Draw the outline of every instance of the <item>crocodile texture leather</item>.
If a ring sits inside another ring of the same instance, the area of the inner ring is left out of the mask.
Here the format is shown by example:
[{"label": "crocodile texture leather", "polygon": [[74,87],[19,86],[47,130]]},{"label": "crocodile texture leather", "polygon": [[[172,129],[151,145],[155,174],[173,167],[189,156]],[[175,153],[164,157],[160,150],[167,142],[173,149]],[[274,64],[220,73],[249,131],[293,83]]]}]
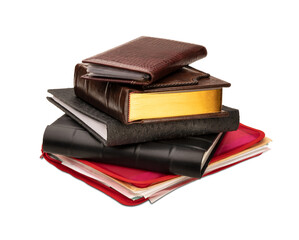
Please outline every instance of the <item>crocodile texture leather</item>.
[{"label": "crocodile texture leather", "polygon": [[205,57],[207,54],[206,48],[200,45],[158,38],[148,37],[140,37],[129,42],[84,60],[83,63],[88,63],[97,64],[140,72],[148,74],[151,76],[150,80],[144,81],[134,81],[130,80],[106,78],[85,76],[85,78],[102,81],[127,82],[125,83],[135,84],[148,85],[174,71],[195,61]]}]

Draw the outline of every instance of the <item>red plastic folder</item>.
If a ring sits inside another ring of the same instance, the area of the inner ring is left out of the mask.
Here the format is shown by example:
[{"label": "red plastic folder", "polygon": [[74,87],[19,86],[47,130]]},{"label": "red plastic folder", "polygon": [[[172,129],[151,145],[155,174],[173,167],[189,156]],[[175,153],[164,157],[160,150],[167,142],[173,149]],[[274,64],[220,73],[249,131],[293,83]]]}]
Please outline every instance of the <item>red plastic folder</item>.
[{"label": "red plastic folder", "polygon": [[[240,124],[238,130],[226,133],[218,147],[211,161],[210,161],[209,166],[216,166],[209,171],[206,171],[205,176],[215,173],[229,167],[253,157],[260,155],[261,153],[240,159],[236,163],[236,161],[223,166],[217,167],[218,162],[241,152],[255,145],[264,139],[265,135],[262,131]],[[133,185],[141,188],[150,186],[168,180],[178,177],[177,175],[166,175],[166,174],[135,169],[89,161],[76,159],[78,161],[113,178]],[[141,204],[149,199],[143,198],[133,200],[123,195],[117,191],[92,178],[73,170],[67,166],[63,165],[60,161],[53,158],[48,154],[43,152],[42,156],[50,163],[59,169],[70,174],[75,177],[83,181],[89,185],[103,192],[122,204],[130,206]],[[179,184],[174,187],[175,188],[179,187],[197,179],[191,177],[189,180]]]}]

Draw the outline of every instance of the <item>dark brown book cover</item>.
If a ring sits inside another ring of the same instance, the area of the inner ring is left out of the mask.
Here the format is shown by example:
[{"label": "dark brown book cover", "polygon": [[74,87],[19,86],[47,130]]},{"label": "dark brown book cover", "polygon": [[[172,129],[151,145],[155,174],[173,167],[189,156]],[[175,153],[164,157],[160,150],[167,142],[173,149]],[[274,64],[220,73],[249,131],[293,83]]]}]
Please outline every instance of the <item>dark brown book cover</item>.
[{"label": "dark brown book cover", "polygon": [[[182,68],[160,80],[152,84],[145,87],[140,87],[115,83],[96,81],[83,78],[82,77],[86,72],[86,64],[77,64],[75,68],[74,81],[74,87],[75,93],[78,97],[100,110],[126,124],[132,123],[128,121],[129,109],[129,99],[130,93],[135,92],[146,93],[180,91],[196,90],[216,88],[229,87],[230,83],[223,81],[208,74],[200,71],[188,66]],[[149,119],[134,121],[133,123],[142,123],[192,119],[196,119],[228,116],[224,110],[220,112],[188,116],[180,116],[165,118]]]},{"label": "dark brown book cover", "polygon": [[83,60],[83,63],[86,63],[104,66],[144,73],[149,75],[149,79],[145,79],[142,81],[137,81],[113,78],[97,77],[93,77],[86,75],[83,77],[90,79],[101,81],[109,81],[143,85],[148,85],[184,66],[188,65],[195,61],[205,57],[207,55],[207,51],[205,47],[200,45],[177,41],[143,36],[104,52]]}]

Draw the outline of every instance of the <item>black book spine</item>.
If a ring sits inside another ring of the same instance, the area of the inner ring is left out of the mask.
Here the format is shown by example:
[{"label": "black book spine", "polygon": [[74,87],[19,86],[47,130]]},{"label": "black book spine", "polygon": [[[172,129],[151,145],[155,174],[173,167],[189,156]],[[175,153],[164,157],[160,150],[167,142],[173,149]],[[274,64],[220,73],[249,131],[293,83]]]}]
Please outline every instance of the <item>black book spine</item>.
[{"label": "black book spine", "polygon": [[[112,147],[108,147],[95,139],[84,129],[78,125],[65,115],[62,118],[64,124],[54,124],[47,126],[44,134],[43,143],[43,151],[49,153],[59,154],[72,157],[112,164],[128,167],[160,172],[168,174],[182,175],[199,178],[202,176],[204,170],[201,166],[201,162],[204,154],[216,138],[218,134],[214,134],[175,140],[151,142]],[[71,124],[67,125],[69,121]]]}]

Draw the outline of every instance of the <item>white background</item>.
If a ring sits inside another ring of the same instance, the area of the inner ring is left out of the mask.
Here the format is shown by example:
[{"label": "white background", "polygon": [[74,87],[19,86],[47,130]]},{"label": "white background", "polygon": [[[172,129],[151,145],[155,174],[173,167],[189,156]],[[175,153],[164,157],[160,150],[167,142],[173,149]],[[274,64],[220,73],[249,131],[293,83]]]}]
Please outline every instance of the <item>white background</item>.
[{"label": "white background", "polygon": [[[1,84],[0,100],[1,108],[1,156],[0,239],[206,239],[299,239],[298,174],[299,169],[298,140],[298,41],[298,6],[295,1],[205,1],[97,1],[29,1],[2,1],[0,6],[1,42],[0,46]],[[208,56],[191,65],[233,84],[229,89],[225,89],[223,103],[239,109],[242,123],[262,130],[273,140],[270,151],[259,157],[181,188],[152,205],[148,202],[136,207],[126,207],[82,182],[58,170],[44,160],[39,159],[43,133],[46,126],[63,114],[46,100],[48,88],[72,87],[74,65],[84,59],[142,35],[172,39],[204,45],[208,50]]]}]

